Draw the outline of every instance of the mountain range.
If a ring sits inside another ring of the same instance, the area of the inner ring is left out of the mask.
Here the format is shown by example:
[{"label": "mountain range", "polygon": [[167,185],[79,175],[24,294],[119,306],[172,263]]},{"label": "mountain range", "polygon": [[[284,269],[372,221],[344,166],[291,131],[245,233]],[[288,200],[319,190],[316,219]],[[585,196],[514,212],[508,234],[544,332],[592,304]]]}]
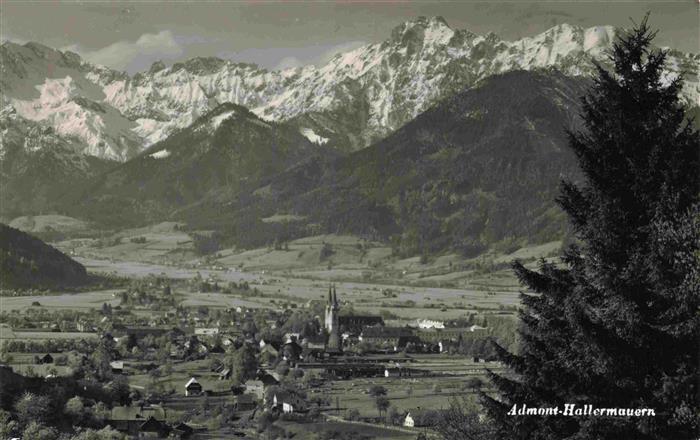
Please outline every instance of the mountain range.
[{"label": "mountain range", "polygon": [[[56,50],[36,43],[18,44],[6,42],[0,47],[2,105],[13,107],[21,117],[50,125],[58,135],[77,138],[83,146],[81,152],[103,158],[124,161],[178,130],[187,126],[222,103],[230,102],[247,107],[264,120],[293,122],[314,142],[347,151],[360,149],[384,137],[442,99],[474,85],[488,76],[514,70],[554,68],[570,76],[588,76],[594,71],[593,62],[609,64],[606,54],[618,30],[608,26],[585,28],[562,24],[535,36],[507,42],[492,33],[482,36],[463,30],[452,30],[442,17],[420,18],[395,27],[387,40],[338,54],[324,65],[274,71],[218,58],[196,58],[168,67],[158,61],[147,71],[131,75],[87,62],[73,52]],[[698,101],[698,67],[700,56],[669,50],[668,74],[686,73],[685,101],[696,105]]]},{"label": "mountain range", "polygon": [[[492,33],[482,37],[464,30],[452,30],[441,17],[421,18],[396,26],[388,40],[336,55],[326,65],[272,71],[216,58],[196,58],[168,67],[158,61],[149,71],[132,75],[88,63],[75,54],[32,43],[21,45],[5,42],[0,49],[2,96],[0,158],[0,197],[4,217],[47,211],[73,215],[112,229],[172,219],[184,221],[193,229],[221,230],[232,244],[246,247],[323,232],[344,232],[393,241],[397,253],[408,255],[452,249],[471,256],[490,246],[546,241],[562,237],[565,222],[553,203],[561,177],[577,178],[575,160],[566,147],[565,128],[578,128],[579,99],[589,85],[597,63],[608,66],[607,53],[618,30],[610,27],[580,28],[561,24],[537,36],[507,43]],[[668,78],[683,72],[686,82],[681,100],[697,114],[699,55],[669,50]]]},{"label": "mountain range", "polygon": [[98,223],[113,226],[150,223],[166,219],[185,220],[192,228],[222,230],[236,245],[255,246],[321,232],[346,232],[381,240],[396,239],[402,253],[431,252],[451,248],[467,251],[511,239],[539,242],[560,237],[565,222],[552,204],[561,176],[576,177],[575,159],[566,147],[565,127],[577,128],[578,97],[584,93],[589,80],[569,77],[558,72],[515,71],[492,77],[435,105],[384,139],[356,152],[343,154],[312,143],[289,123],[268,123],[236,104],[224,104],[135,158],[93,179],[84,191],[71,192],[73,212]]}]

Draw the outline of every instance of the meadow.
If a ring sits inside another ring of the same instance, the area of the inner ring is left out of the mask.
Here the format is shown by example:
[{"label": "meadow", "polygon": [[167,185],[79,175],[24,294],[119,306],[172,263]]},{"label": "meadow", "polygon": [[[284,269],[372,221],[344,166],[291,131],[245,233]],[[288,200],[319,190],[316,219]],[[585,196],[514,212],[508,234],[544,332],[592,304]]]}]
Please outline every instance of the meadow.
[{"label": "meadow", "polygon": [[116,306],[118,302],[114,295],[118,290],[113,289],[74,293],[58,293],[42,295],[21,296],[9,297],[8,296],[0,297],[0,310],[4,311],[25,310],[31,307],[42,307],[50,309],[99,309],[103,303],[108,303]]}]

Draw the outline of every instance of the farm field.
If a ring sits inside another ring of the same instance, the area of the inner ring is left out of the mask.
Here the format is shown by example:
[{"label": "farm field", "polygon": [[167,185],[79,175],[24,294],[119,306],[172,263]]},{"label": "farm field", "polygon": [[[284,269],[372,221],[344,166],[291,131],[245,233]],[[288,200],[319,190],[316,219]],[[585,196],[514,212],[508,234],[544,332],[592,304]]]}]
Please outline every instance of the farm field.
[{"label": "farm field", "polygon": [[[509,254],[491,254],[470,260],[454,254],[438,256],[422,264],[419,258],[396,259],[388,246],[351,236],[323,235],[293,240],[285,244],[284,249],[261,248],[249,250],[223,249],[208,257],[199,257],[194,253],[192,239],[173,221],[127,230],[97,239],[70,239],[55,244],[58,248],[69,253],[92,272],[134,278],[158,275],[177,280],[187,280],[198,276],[221,284],[246,282],[267,298],[241,297],[213,293],[179,292],[184,307],[206,306],[216,308],[244,307],[249,308],[276,308],[269,298],[301,304],[311,300],[324,299],[329,284],[335,284],[344,302],[351,304],[359,312],[375,312],[382,310],[399,319],[453,319],[478,310],[513,310],[519,302],[520,286],[509,267],[510,260],[522,259],[531,267],[537,258],[550,258],[562,245],[558,241],[517,249]],[[48,307],[59,307],[64,304],[85,308],[99,306],[111,298],[98,292],[84,297],[38,298],[39,303]],[[7,310],[27,307],[28,299],[7,300]],[[323,246],[330,248],[329,256],[321,258]],[[496,265],[487,270],[473,269],[485,264]]]},{"label": "farm field", "polygon": [[[201,257],[195,255],[191,236],[180,230],[178,223],[166,222],[142,228],[123,231],[97,239],[69,239],[55,244],[59,249],[72,255],[87,260],[107,260],[129,262],[133,267],[122,267],[120,271],[128,271],[138,277],[140,269],[137,263],[148,263],[205,270],[214,267],[231,270],[239,269],[238,279],[248,274],[265,273],[325,281],[368,281],[383,284],[398,283],[404,285],[429,285],[435,287],[445,284],[461,288],[492,281],[498,281],[492,286],[514,287],[518,283],[508,269],[507,264],[516,258],[530,263],[541,257],[549,257],[557,252],[561,245],[559,241],[524,247],[507,254],[491,252],[477,258],[469,259],[453,254],[438,256],[422,263],[418,257],[402,259],[393,256],[391,248],[381,243],[367,241],[353,236],[323,235],[293,240],[285,244],[284,249],[262,248],[248,250],[222,249],[212,255]],[[489,269],[486,273],[471,267],[503,263],[503,268]],[[327,247],[327,252],[321,256],[323,247]]]},{"label": "farm field", "polygon": [[387,389],[387,397],[394,408],[401,412],[418,408],[433,409],[448,408],[451,398],[466,396],[471,399],[475,394],[474,390],[464,387],[465,377],[479,377],[484,379],[485,368],[500,370],[500,365],[493,363],[473,363],[470,359],[460,356],[424,355],[414,355],[415,362],[410,363],[410,368],[430,372],[428,376],[397,377],[361,378],[333,382],[329,385],[311,392],[329,400],[334,408],[338,401],[341,415],[356,409],[361,416],[378,416],[373,397],[366,392],[374,385],[381,385]]},{"label": "farm field", "polygon": [[[35,358],[44,356],[47,353],[35,353],[11,352],[7,354],[11,360],[8,364],[15,372],[27,376],[34,376],[45,377],[50,375],[59,376],[70,376],[74,372],[73,368],[67,365],[57,365],[56,363],[42,364],[37,363]],[[67,360],[72,358],[72,353],[51,352],[50,355],[55,359],[62,355]],[[32,340],[29,338],[21,338],[25,340]]]},{"label": "farm field", "polygon": [[372,425],[365,423],[344,421],[334,416],[330,416],[328,421],[321,423],[315,423],[297,424],[286,422],[277,422],[276,425],[284,429],[288,432],[296,434],[296,438],[304,438],[304,434],[325,432],[345,434],[349,433],[367,436],[378,439],[397,440],[415,440],[417,431],[399,427],[383,427],[379,425]]},{"label": "farm field", "polygon": [[[282,274],[254,273],[235,271],[199,270],[154,264],[77,258],[93,273],[109,273],[131,278],[143,278],[153,274],[177,280],[190,280],[198,275],[224,284],[230,281],[239,283],[244,281],[262,293],[262,297],[248,296],[242,297],[228,294],[195,292],[180,290],[176,293],[182,300],[181,306],[190,307],[206,306],[216,308],[244,307],[249,308],[278,308],[278,302],[290,302],[299,306],[310,300],[325,299],[329,282],[295,277],[287,277]],[[387,284],[351,281],[335,281],[335,285],[341,294],[341,300],[352,305],[358,311],[369,311],[386,310],[403,319],[432,318],[451,319],[477,309],[496,309],[504,305],[517,305],[519,291],[516,287],[503,287],[496,290],[480,290],[479,286],[466,289],[411,286],[403,286],[397,283]],[[118,297],[119,289],[73,293],[55,293],[39,295],[0,297],[0,308],[5,311],[24,310],[34,307],[60,310],[83,309],[98,309],[105,303],[115,306],[119,303]],[[391,296],[385,296],[382,292],[390,292]]]},{"label": "farm field", "polygon": [[60,215],[38,215],[34,216],[24,216],[18,217],[9,222],[9,226],[23,231],[29,233],[40,233],[50,231],[54,231],[65,234],[75,234],[88,233],[92,231],[91,225],[87,222],[71,217]]},{"label": "farm field", "polygon": [[217,392],[227,392],[230,396],[230,382],[219,380],[218,374],[210,370],[209,366],[213,355],[206,360],[179,362],[172,362],[172,372],[167,375],[155,378],[146,373],[142,374],[133,374],[134,368],[139,363],[131,363],[128,368],[130,386],[135,388],[144,389],[147,385],[161,387],[164,391],[173,393],[177,396],[184,396],[184,385],[192,377],[196,378],[202,385],[205,390]]},{"label": "farm field", "polygon": [[[506,306],[515,306],[519,300],[519,286],[509,284],[510,278],[493,278],[499,283],[495,288],[487,287],[487,282],[481,281],[470,287],[460,288],[449,288],[402,285],[398,282],[392,283],[378,283],[355,281],[332,281],[342,295],[342,300],[352,304],[357,311],[386,309],[402,318],[409,319],[437,317],[450,319],[476,309],[497,309]],[[231,270],[194,269],[156,264],[77,258],[90,271],[96,273],[108,273],[131,278],[142,278],[153,274],[179,280],[188,280],[200,275],[204,278],[223,284],[230,282],[246,282],[267,297],[296,302],[323,299],[327,293],[329,281],[310,279],[263,271],[253,273]],[[59,307],[63,305],[76,303],[78,307],[98,307],[104,302],[115,301],[109,294],[101,292],[91,292],[82,299],[81,294],[72,295],[8,298],[8,309],[28,307],[35,299],[43,305]],[[181,292],[183,296],[183,305],[188,307],[204,305],[223,308],[234,307],[274,307],[267,298],[238,297],[213,293]],[[391,292],[386,297],[382,292]]]},{"label": "farm field", "polygon": [[[114,295],[118,290],[112,289],[107,290],[73,293],[64,293],[40,295],[22,296],[8,296],[0,297],[0,310],[8,311],[19,310],[25,310],[31,307],[43,307],[53,309],[99,309],[103,303],[118,304],[118,301]],[[40,306],[33,305],[36,301]]]},{"label": "farm field", "polygon": [[13,339],[18,340],[32,340],[39,341],[37,340],[64,339],[88,339],[97,338],[97,333],[77,332],[62,332],[40,331],[16,331],[6,326],[0,326],[0,340],[9,340]]},{"label": "farm field", "polygon": [[58,366],[51,364],[31,365],[33,364],[18,364],[12,363],[10,365],[15,373],[21,374],[25,376],[34,376],[45,377],[49,376],[64,377],[70,376],[74,372],[72,368],[67,366]]}]

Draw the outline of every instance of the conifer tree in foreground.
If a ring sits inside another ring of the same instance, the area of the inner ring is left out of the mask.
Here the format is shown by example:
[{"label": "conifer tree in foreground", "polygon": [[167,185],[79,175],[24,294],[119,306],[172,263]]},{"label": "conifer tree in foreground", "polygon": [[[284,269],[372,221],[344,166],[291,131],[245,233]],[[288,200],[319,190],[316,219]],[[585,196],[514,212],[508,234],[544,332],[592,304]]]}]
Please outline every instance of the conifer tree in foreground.
[{"label": "conifer tree in foreground", "polygon": [[[589,93],[583,99],[583,131],[569,133],[569,143],[578,159],[584,178],[580,184],[564,182],[558,203],[568,215],[581,246],[571,245],[563,256],[561,266],[543,262],[535,272],[516,262],[514,269],[521,282],[536,294],[523,295],[521,352],[513,355],[497,346],[500,357],[517,374],[512,378],[491,374],[491,378],[499,393],[498,397],[482,395],[489,415],[495,423],[498,438],[519,439],[691,439],[698,434],[698,371],[700,347],[700,221],[698,172],[700,168],[700,136],[688,120],[678,97],[681,81],[663,78],[664,52],[650,49],[655,33],[650,31],[646,19],[617,40],[611,53],[612,73],[598,66],[598,75]],[[606,408],[654,408],[656,417],[616,417],[507,416],[514,404],[536,407],[563,406],[568,403]]]}]

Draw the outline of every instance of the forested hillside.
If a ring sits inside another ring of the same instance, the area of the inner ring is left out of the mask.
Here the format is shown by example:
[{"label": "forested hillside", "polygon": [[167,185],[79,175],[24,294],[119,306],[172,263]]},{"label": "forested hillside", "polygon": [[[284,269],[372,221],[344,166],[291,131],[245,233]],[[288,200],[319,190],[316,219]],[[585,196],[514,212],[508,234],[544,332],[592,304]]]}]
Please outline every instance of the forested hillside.
[{"label": "forested hillside", "polygon": [[6,225],[0,223],[0,288],[4,289],[25,288],[55,288],[81,285],[88,281],[88,277],[85,267],[51,246],[30,235]]}]

